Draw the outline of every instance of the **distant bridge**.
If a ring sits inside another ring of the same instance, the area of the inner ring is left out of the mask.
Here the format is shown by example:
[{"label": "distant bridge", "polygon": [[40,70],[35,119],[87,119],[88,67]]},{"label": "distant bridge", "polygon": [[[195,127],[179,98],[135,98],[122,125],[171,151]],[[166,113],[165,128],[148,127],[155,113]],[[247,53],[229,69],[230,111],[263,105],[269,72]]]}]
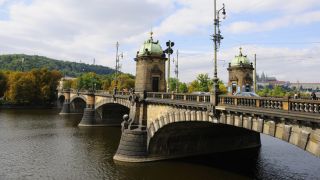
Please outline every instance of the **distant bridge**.
[{"label": "distant bridge", "polygon": [[117,94],[112,94],[102,91],[78,91],[70,89],[60,91],[58,95],[63,104],[61,114],[84,113],[80,126],[122,125],[122,134],[119,146],[114,159],[119,161],[136,162],[141,162],[221,152],[260,147],[260,133],[266,134],[292,144],[319,157],[320,153],[320,101],[283,98],[248,97],[228,96],[221,95],[217,97],[217,106],[213,102],[215,97],[211,95],[179,94],[175,93],[155,93],[151,92],[139,93],[118,92]]}]

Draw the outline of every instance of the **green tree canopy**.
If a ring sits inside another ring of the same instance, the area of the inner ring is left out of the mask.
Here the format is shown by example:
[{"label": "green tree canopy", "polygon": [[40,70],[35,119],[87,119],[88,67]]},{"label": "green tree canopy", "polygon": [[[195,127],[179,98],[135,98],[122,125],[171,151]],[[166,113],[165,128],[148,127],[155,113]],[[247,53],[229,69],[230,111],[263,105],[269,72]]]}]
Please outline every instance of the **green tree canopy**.
[{"label": "green tree canopy", "polygon": [[4,72],[0,72],[0,97],[3,97],[7,87],[7,78]]},{"label": "green tree canopy", "polygon": [[33,70],[29,72],[15,72],[9,71],[6,73],[7,83],[6,89],[4,95],[5,101],[15,104],[47,104],[53,102],[56,98],[56,89],[59,81],[62,75],[57,71],[49,71],[46,69],[42,69],[40,70]]}]

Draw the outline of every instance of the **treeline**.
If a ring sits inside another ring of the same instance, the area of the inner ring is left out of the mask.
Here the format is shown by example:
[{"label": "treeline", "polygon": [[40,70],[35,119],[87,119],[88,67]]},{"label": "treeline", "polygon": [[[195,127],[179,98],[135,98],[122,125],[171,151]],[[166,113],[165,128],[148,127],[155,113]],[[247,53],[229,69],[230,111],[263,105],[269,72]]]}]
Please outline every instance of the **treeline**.
[{"label": "treeline", "polygon": [[[73,80],[65,80],[63,84],[63,88],[66,89],[70,88],[82,90],[99,90],[112,91],[116,85],[115,74],[109,75],[98,75],[94,73],[86,73]],[[195,80],[190,83],[179,82],[176,78],[171,78],[169,86],[170,92],[176,92],[176,87],[178,87],[178,93],[182,93],[205,92],[211,92],[213,85],[213,81],[209,78],[208,74],[199,74]],[[135,77],[130,74],[120,74],[117,79],[118,83],[117,86],[118,90],[129,90],[135,86]],[[219,81],[219,89],[222,94],[226,94],[227,90],[225,86],[222,81]]]},{"label": "treeline", "polygon": [[[71,88],[81,90],[100,90],[111,91],[115,88],[116,84],[116,81],[115,74],[107,75],[99,75],[95,73],[91,72],[89,73],[85,73],[81,75],[77,78],[72,80],[65,80],[63,83],[63,89],[67,89]],[[135,78],[133,75],[129,74],[119,74],[117,78],[117,86],[118,90],[122,91],[123,90],[129,90],[135,86]]]},{"label": "treeline", "polygon": [[49,58],[41,56],[33,55],[33,56],[21,54],[15,54],[13,55],[0,55],[0,69],[4,70],[17,71],[30,71],[33,69],[38,69],[45,68],[49,70],[59,70],[62,74],[66,76],[77,77],[86,72],[94,72],[97,74],[111,74],[115,72],[113,69],[99,65],[91,65],[83,63],[79,63],[66,61],[62,61]]},{"label": "treeline", "polygon": [[278,98],[287,97],[294,97],[294,94],[299,94],[300,98],[306,98],[304,99],[310,98],[310,93],[304,92],[300,92],[300,91],[295,89],[285,88],[281,86],[275,86],[273,87],[264,87],[264,88],[257,91],[257,94],[262,97],[280,97]]},{"label": "treeline", "polygon": [[56,91],[59,81],[62,77],[61,73],[55,70],[51,71],[44,69],[35,69],[27,72],[9,71],[0,71],[0,96],[2,100],[2,103],[20,105],[43,105],[50,104],[55,101],[57,96]]},{"label": "treeline", "polygon": [[[186,83],[180,82],[175,78],[171,78],[170,81],[170,91],[174,91],[175,92],[178,86],[178,93],[184,93],[203,92],[211,92],[213,87],[213,80],[209,78],[208,74],[199,74],[196,78],[196,79],[189,83]],[[218,82],[219,86],[219,89],[220,93],[225,94],[227,93],[227,89],[225,85],[224,85],[222,81],[220,81]]]}]

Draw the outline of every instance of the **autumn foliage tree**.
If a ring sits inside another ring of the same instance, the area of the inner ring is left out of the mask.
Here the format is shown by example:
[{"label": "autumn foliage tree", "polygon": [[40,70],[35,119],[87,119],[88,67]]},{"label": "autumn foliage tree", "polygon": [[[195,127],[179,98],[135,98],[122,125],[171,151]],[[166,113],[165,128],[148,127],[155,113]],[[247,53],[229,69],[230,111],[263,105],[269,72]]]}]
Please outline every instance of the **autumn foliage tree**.
[{"label": "autumn foliage tree", "polygon": [[56,89],[59,81],[62,75],[57,71],[49,71],[46,69],[39,69],[37,70],[33,70],[29,72],[9,72],[6,74],[7,78],[6,86],[6,90],[4,94],[4,99],[8,102],[14,104],[48,104],[53,102],[56,98]]},{"label": "autumn foliage tree", "polygon": [[3,96],[6,90],[7,86],[7,78],[4,72],[0,72],[0,97],[4,97]]}]

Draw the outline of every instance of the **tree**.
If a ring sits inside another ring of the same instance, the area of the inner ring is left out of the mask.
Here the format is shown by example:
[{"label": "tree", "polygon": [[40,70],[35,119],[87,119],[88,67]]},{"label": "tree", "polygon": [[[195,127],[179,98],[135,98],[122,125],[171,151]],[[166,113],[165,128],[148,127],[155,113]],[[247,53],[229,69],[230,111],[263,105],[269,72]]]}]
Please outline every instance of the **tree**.
[{"label": "tree", "polygon": [[181,83],[179,84],[179,88],[178,92],[181,93],[187,93],[188,92],[188,88],[186,83]]},{"label": "tree", "polygon": [[134,88],[135,84],[135,80],[133,76],[129,74],[120,74],[117,79],[118,79],[118,87],[117,87],[120,91],[123,90],[128,90],[132,88]]},{"label": "tree", "polygon": [[271,96],[276,97],[281,97],[285,96],[286,92],[286,91],[283,90],[281,86],[274,86],[276,87],[272,90],[271,95]]},{"label": "tree", "polygon": [[188,87],[188,92],[190,93],[199,91],[200,89],[199,81],[197,80],[195,80],[191,82]]},{"label": "tree", "polygon": [[265,87],[264,89],[257,91],[257,93],[258,95],[263,97],[268,96],[269,96],[270,90],[268,87]]},{"label": "tree", "polygon": [[197,80],[199,83],[199,91],[204,92],[209,92],[210,79],[208,75],[209,74],[200,74],[197,76]]},{"label": "tree", "polygon": [[14,73],[10,73],[8,80],[9,87],[5,94],[5,99],[10,102],[16,104],[32,104],[34,99],[35,99],[36,93],[36,89],[35,80],[31,73],[20,73],[12,72]]},{"label": "tree", "polygon": [[172,92],[174,91],[175,93],[177,86],[179,86],[180,83],[178,79],[176,78],[170,78],[170,79],[169,83],[170,81],[169,86],[169,91]]},{"label": "tree", "polygon": [[78,88],[77,89],[93,90],[94,89],[101,89],[101,82],[100,78],[95,74],[97,73],[90,72],[89,73],[85,73],[81,75],[81,76],[77,78],[77,83],[76,83]]},{"label": "tree", "polygon": [[1,72],[0,73],[0,97],[3,97],[7,87],[7,77],[5,73]]},{"label": "tree", "polygon": [[220,94],[227,94],[228,90],[227,92],[227,88],[224,84],[223,81],[219,80],[218,82],[219,86],[219,90]]},{"label": "tree", "polygon": [[61,75],[58,71],[49,71],[46,69],[37,70],[33,70],[29,72],[8,72],[7,89],[4,95],[6,101],[15,104],[48,104],[52,102],[56,99],[56,89],[58,85]]},{"label": "tree", "polygon": [[64,89],[68,89],[72,88],[72,86],[73,80],[64,80],[63,83],[62,88]]}]

